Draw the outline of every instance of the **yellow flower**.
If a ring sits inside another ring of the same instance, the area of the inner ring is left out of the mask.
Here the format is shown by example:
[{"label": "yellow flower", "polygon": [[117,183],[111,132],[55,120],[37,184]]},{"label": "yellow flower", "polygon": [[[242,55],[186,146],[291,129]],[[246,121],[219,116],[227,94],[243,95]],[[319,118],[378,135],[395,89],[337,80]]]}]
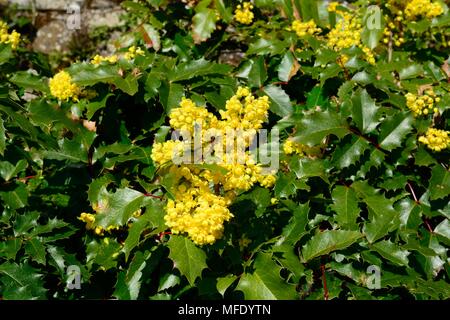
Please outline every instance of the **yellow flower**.
[{"label": "yellow flower", "polygon": [[[246,149],[250,146],[250,139],[268,118],[269,98],[265,96],[255,98],[247,87],[239,87],[235,94],[227,101],[225,110],[220,111],[220,119],[203,107],[199,107],[190,99],[182,98],[179,107],[172,110],[169,115],[171,128],[178,130],[185,130],[194,135],[190,141],[169,141],[154,144],[151,156],[154,162],[160,165],[169,162],[167,172],[176,178],[172,192],[174,198],[167,202],[165,221],[174,234],[186,234],[194,243],[201,245],[213,243],[222,236],[225,222],[229,221],[233,216],[228,208],[239,192],[248,190],[258,183],[262,186],[269,188],[273,186],[276,180],[275,173],[264,174],[262,165],[257,163],[248,150],[238,154],[235,143],[241,142]],[[213,147],[218,159],[217,165],[221,170],[214,170],[206,168],[199,168],[197,164],[206,163],[204,158],[196,159],[196,164],[186,164],[176,165],[171,162],[173,155],[186,151],[191,152],[195,146],[193,141],[199,138],[204,149],[211,147],[212,142],[208,135],[211,131],[221,137]],[[243,137],[238,137],[231,129],[239,129],[244,133]],[[222,153],[219,157],[219,149],[226,150],[231,150],[230,155]],[[202,130],[193,130],[200,125]]]},{"label": "yellow flower", "polygon": [[49,84],[51,94],[58,99],[62,101],[68,101],[70,98],[77,102],[78,97],[81,92],[80,88],[72,82],[72,79],[69,73],[65,71],[61,71],[54,76],[54,77],[50,79]]},{"label": "yellow flower", "polygon": [[436,95],[432,89],[426,91],[424,95],[419,96],[415,94],[409,93],[406,94],[406,103],[408,108],[413,112],[414,116],[427,115],[433,113],[438,113],[438,109],[435,106],[435,102],[439,102],[440,98],[435,96]]},{"label": "yellow flower", "polygon": [[108,62],[112,64],[116,63],[118,61],[118,57],[117,55],[113,55],[105,57],[101,56],[97,54],[98,55],[95,55],[91,61],[91,64],[98,65],[102,63],[103,62]]},{"label": "yellow flower", "polygon": [[242,6],[238,5],[236,10],[235,11],[235,19],[239,22],[243,24],[251,24],[254,18],[254,14],[251,10],[253,9],[253,5],[249,2],[245,2]]},{"label": "yellow flower", "polygon": [[419,137],[418,141],[426,145],[427,145],[428,148],[434,151],[439,152],[445,149],[450,147],[450,139],[449,135],[450,133],[449,131],[441,130],[433,128],[429,128],[424,136]]},{"label": "yellow flower", "polygon": [[6,23],[0,20],[0,43],[9,44],[10,44],[12,49],[17,49],[18,46],[20,42],[20,37],[21,37],[20,33],[19,33],[14,30],[10,33],[8,33],[8,27]]},{"label": "yellow flower", "polygon": [[291,28],[291,30],[295,31],[298,37],[304,37],[307,35],[313,35],[322,31],[321,29],[317,27],[316,23],[311,19],[310,21],[306,22],[302,22],[298,20],[293,21]]},{"label": "yellow flower", "polygon": [[433,2],[430,0],[410,0],[407,4],[405,8],[405,15],[408,20],[415,20],[419,17],[422,17],[431,19],[438,16],[442,15],[444,11],[443,7],[437,2]]},{"label": "yellow flower", "polygon": [[144,49],[143,51],[140,47],[132,46],[131,46],[125,54],[124,57],[127,60],[131,60],[135,58],[135,57],[139,55],[141,56],[145,55]]},{"label": "yellow flower", "polygon": [[328,9],[326,9],[330,12],[336,12],[337,10],[337,6],[341,5],[340,4],[339,2],[333,1],[335,2],[330,2],[328,6]]}]

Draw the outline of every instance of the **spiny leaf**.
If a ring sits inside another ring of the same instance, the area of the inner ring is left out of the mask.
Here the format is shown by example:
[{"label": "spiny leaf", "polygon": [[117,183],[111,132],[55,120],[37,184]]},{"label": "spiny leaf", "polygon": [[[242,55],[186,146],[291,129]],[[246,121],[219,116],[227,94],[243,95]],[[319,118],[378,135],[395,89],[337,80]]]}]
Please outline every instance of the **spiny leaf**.
[{"label": "spiny leaf", "polygon": [[273,261],[270,254],[264,253],[259,253],[255,260],[254,264],[255,270],[251,273],[244,273],[241,277],[236,289],[241,291],[244,293],[245,299],[250,300],[291,300],[297,298],[297,293],[294,285],[288,284],[284,281],[282,279],[280,275],[281,268]]},{"label": "spiny leaf", "polygon": [[195,283],[195,280],[201,276],[203,269],[207,268],[206,259],[206,254],[202,249],[198,247],[190,240],[187,237],[181,236],[172,235],[167,245],[170,250],[169,257],[174,263],[175,268],[179,270],[181,274],[185,276],[189,282],[192,287]]},{"label": "spiny leaf", "polygon": [[450,195],[450,171],[444,168],[440,165],[433,166],[432,174],[429,185],[430,195],[431,200],[441,199],[446,197]]},{"label": "spiny leaf", "polygon": [[403,113],[399,112],[392,116],[387,118],[382,124],[380,128],[379,144],[381,148],[390,151],[396,148],[401,146],[406,135],[412,131],[413,116],[409,113]]},{"label": "spiny leaf", "polygon": [[324,111],[322,112],[316,112],[310,116],[306,116],[301,119],[297,129],[297,133],[294,138],[298,142],[311,146],[320,144],[325,137],[332,134],[340,138],[341,138],[350,133],[346,121],[336,113],[331,111]]},{"label": "spiny leaf", "polygon": [[302,251],[303,258],[306,262],[320,256],[325,255],[333,251],[340,250],[348,247],[354,243],[363,236],[361,233],[356,231],[336,230],[326,230],[315,235],[303,246]]},{"label": "spiny leaf", "polygon": [[341,226],[348,229],[352,230],[356,230],[358,227],[356,220],[360,214],[360,210],[358,206],[358,200],[354,191],[350,188],[343,186],[336,186],[332,192],[332,198],[334,202],[331,206],[333,210],[337,212],[337,213],[334,217],[337,223]]},{"label": "spiny leaf", "polygon": [[390,241],[383,240],[373,244],[371,247],[373,249],[377,252],[382,256],[390,261],[396,265],[401,266],[407,266],[409,261],[407,256],[411,253],[406,250],[402,250],[398,245]]},{"label": "spiny leaf", "polygon": [[377,114],[378,108],[375,103],[375,102],[370,96],[365,89],[363,90],[359,90],[353,94],[352,100],[353,106],[353,113],[352,111],[353,119],[358,127],[363,133],[367,133],[371,132],[376,128],[379,123]]}]

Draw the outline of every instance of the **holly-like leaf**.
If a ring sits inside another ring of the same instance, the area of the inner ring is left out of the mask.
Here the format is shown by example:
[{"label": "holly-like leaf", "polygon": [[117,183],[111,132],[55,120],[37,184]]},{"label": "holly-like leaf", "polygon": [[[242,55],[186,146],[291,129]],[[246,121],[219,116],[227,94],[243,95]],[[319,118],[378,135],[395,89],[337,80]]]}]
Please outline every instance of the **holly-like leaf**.
[{"label": "holly-like leaf", "polygon": [[325,111],[321,112],[317,112],[309,116],[306,116],[301,119],[297,129],[297,133],[294,138],[298,142],[311,146],[320,144],[324,138],[331,134],[341,138],[350,133],[346,121],[336,113],[331,111]]},{"label": "holly-like leaf", "polygon": [[333,155],[333,161],[338,168],[341,169],[346,168],[356,163],[361,157],[365,151],[369,149],[370,145],[368,141],[362,137],[358,136],[352,136],[352,139],[350,143],[346,143],[344,146],[337,148]]},{"label": "holly-like leaf", "polygon": [[45,247],[41,239],[37,238],[32,238],[28,241],[26,242],[25,247],[25,251],[31,258],[33,260],[40,264],[45,265],[46,263],[46,252]]},{"label": "holly-like leaf", "polygon": [[433,166],[432,174],[429,185],[430,195],[431,200],[441,199],[446,197],[450,195],[450,170],[444,168],[440,165]]},{"label": "holly-like leaf", "polygon": [[242,291],[244,294],[246,300],[289,300],[297,299],[298,295],[294,285],[288,284],[281,278],[280,274],[281,268],[272,259],[270,254],[264,253],[259,253],[255,260],[254,265],[255,270],[251,273],[244,273],[241,277],[236,289]]},{"label": "holly-like leaf", "polygon": [[141,286],[142,280],[143,270],[146,266],[146,262],[149,257],[152,254],[147,251],[145,253],[137,252],[130,264],[130,265],[126,273],[122,271],[119,275],[115,288],[116,288],[113,294],[117,298],[125,300],[135,300],[138,298]]},{"label": "holly-like leaf", "polygon": [[264,87],[263,92],[269,97],[270,101],[270,111],[271,111],[281,117],[289,116],[293,111],[292,104],[289,97],[283,89],[279,87],[273,85],[269,85]]},{"label": "holly-like leaf", "polygon": [[343,186],[336,186],[332,192],[332,198],[334,203],[331,206],[333,210],[337,213],[334,217],[337,223],[341,226],[347,229],[352,230],[356,230],[358,227],[356,221],[360,213],[360,210],[358,206],[358,200],[356,195],[354,191],[350,188]]},{"label": "holly-like leaf", "polygon": [[393,201],[386,198],[365,182],[357,181],[351,185],[363,202],[366,203],[369,213],[369,221],[365,223],[363,231],[369,243],[372,243],[384,236],[389,232],[394,230],[400,226],[399,214],[393,207]]},{"label": "holly-like leaf", "polygon": [[383,240],[373,244],[371,247],[373,249],[386,259],[399,266],[407,266],[409,261],[408,259],[409,251],[401,249],[398,245],[390,241]]},{"label": "holly-like leaf", "polygon": [[377,114],[378,108],[373,100],[365,89],[363,90],[359,90],[353,94],[352,101],[353,106],[352,115],[355,122],[360,131],[364,133],[368,133],[372,132],[376,128],[379,123]]},{"label": "holly-like leaf", "polygon": [[202,271],[207,268],[206,259],[206,254],[202,249],[198,247],[190,240],[187,237],[181,236],[172,235],[167,245],[170,250],[169,257],[174,263],[174,267],[178,269],[182,275],[186,277],[192,287],[195,283],[195,280],[199,277],[201,277]]},{"label": "holly-like leaf", "polygon": [[434,234],[435,233],[442,238],[447,245],[450,245],[450,226],[449,219],[444,219],[439,225],[438,224],[434,230]]},{"label": "holly-like leaf", "polygon": [[116,267],[117,263],[116,257],[118,257],[121,247],[119,243],[115,239],[109,238],[103,238],[101,241],[93,240],[87,244],[86,251],[87,256],[86,257],[88,266],[92,267],[94,263],[98,265],[101,269],[106,270]]},{"label": "holly-like leaf", "polygon": [[44,287],[44,282],[41,274],[27,263],[22,264],[10,263],[7,262],[0,265],[0,280],[3,284],[2,291],[2,298],[6,300],[28,300],[45,299],[47,290]]},{"label": "holly-like leaf", "polygon": [[317,257],[328,254],[334,251],[343,249],[348,247],[354,243],[363,236],[360,232],[355,231],[339,230],[326,230],[315,235],[303,246],[302,251],[302,255],[305,262],[309,261]]},{"label": "holly-like leaf", "polygon": [[413,116],[409,113],[398,112],[393,116],[387,118],[381,125],[380,130],[379,143],[380,147],[385,150],[390,151],[396,148],[401,146],[406,135],[412,131]]},{"label": "holly-like leaf", "polygon": [[209,38],[216,27],[216,13],[213,9],[203,8],[197,11],[193,18],[193,38],[196,43],[199,43],[205,41]]},{"label": "holly-like leaf", "polygon": [[218,292],[219,292],[223,297],[226,291],[238,277],[234,275],[229,275],[225,277],[218,278],[217,281],[216,287]]},{"label": "holly-like leaf", "polygon": [[306,233],[306,227],[308,222],[309,204],[308,203],[304,204],[299,204],[297,208],[292,212],[293,216],[287,225],[283,228],[282,232],[282,236],[281,240],[277,244],[279,245],[284,244],[295,245]]},{"label": "holly-like leaf", "polygon": [[264,83],[267,79],[267,72],[265,64],[265,60],[263,56],[261,56],[251,60],[252,65],[248,75],[248,82],[251,87],[259,88],[263,86]]},{"label": "holly-like leaf", "polygon": [[299,69],[299,65],[296,59],[293,55],[292,52],[288,51],[284,55],[279,66],[278,67],[278,78],[282,81],[287,82],[297,73]]},{"label": "holly-like leaf", "polygon": [[109,226],[120,226],[125,225],[132,215],[135,212],[147,204],[156,200],[147,197],[142,193],[129,188],[122,189],[118,189],[115,193],[104,193],[98,200],[98,207],[96,218],[96,223],[97,225],[105,228]]}]

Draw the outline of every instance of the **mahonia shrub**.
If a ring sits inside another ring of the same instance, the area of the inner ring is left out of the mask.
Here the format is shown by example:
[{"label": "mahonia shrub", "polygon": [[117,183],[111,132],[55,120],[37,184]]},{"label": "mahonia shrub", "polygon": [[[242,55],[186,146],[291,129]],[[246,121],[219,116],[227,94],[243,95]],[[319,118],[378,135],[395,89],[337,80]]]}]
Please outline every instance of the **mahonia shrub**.
[{"label": "mahonia shrub", "polygon": [[[30,51],[25,33],[11,21],[0,22],[0,299],[252,299],[450,299],[450,269],[448,253],[450,242],[450,195],[449,78],[450,15],[447,0],[382,1],[363,0],[349,4],[319,0],[285,1],[164,0],[123,2],[127,32],[115,42],[116,52],[104,55],[98,53],[52,70],[45,56]],[[76,274],[81,276],[81,290],[72,289]],[[259,156],[266,150],[275,167]]]}]

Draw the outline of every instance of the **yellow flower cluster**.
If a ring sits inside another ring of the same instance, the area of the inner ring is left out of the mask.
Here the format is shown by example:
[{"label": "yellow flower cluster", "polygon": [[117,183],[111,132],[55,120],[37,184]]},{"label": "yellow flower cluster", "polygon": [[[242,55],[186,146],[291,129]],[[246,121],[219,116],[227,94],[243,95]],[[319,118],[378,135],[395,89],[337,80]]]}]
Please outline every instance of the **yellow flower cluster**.
[{"label": "yellow flower cluster", "polygon": [[422,17],[431,19],[438,16],[442,15],[444,11],[443,7],[437,2],[433,2],[430,0],[412,0],[407,3],[404,11],[405,15],[408,20],[415,20],[419,17]]},{"label": "yellow flower cluster", "polygon": [[8,27],[6,23],[0,20],[0,43],[5,44],[10,44],[12,49],[16,49],[18,46],[20,42],[20,34],[14,30],[10,33],[8,31]]},{"label": "yellow flower cluster", "polygon": [[415,116],[425,115],[425,116],[433,112],[438,114],[438,108],[435,107],[435,103],[440,101],[440,98],[436,96],[436,95],[432,89],[426,91],[424,95],[419,96],[415,94],[409,93],[406,94],[406,103],[408,108],[413,112]]},{"label": "yellow flower cluster", "polygon": [[317,156],[320,152],[320,148],[316,147],[310,147],[306,145],[302,144],[296,142],[291,139],[287,139],[283,145],[283,150],[286,155],[290,155],[294,154],[298,155],[302,157],[309,156]]},{"label": "yellow flower cluster", "polygon": [[303,37],[307,35],[313,35],[322,31],[320,28],[318,28],[314,20],[312,18],[311,20],[307,22],[303,22],[299,20],[294,20],[290,29],[296,32],[297,36],[299,37]]},{"label": "yellow flower cluster", "polygon": [[170,140],[163,143],[155,143],[153,146],[151,157],[153,161],[162,165],[172,160],[176,156],[182,156],[184,148],[184,143],[181,141],[176,141]]},{"label": "yellow flower cluster", "polygon": [[335,51],[339,51],[343,49],[349,48],[353,46],[357,46],[361,48],[366,56],[366,60],[371,64],[375,64],[375,57],[372,51],[368,48],[363,45],[361,39],[362,26],[359,18],[352,15],[346,12],[340,11],[335,11],[341,15],[341,19],[337,22],[334,28],[328,33],[327,38],[327,46]]},{"label": "yellow flower cluster", "polygon": [[335,2],[330,2],[328,6],[328,12],[337,12],[338,10],[337,11],[337,6],[341,5],[340,4],[339,2],[333,1]]},{"label": "yellow flower cluster", "polygon": [[139,56],[144,56],[145,54],[144,49],[143,51],[140,47],[132,46],[131,46],[125,54],[124,57],[127,60],[131,60],[135,58],[136,56],[141,55]]},{"label": "yellow flower cluster", "polygon": [[97,65],[101,64],[103,62],[107,62],[113,64],[117,62],[118,60],[118,56],[116,55],[106,56],[101,56],[97,54],[97,55],[94,56],[91,61],[92,64]]},{"label": "yellow flower cluster", "polygon": [[428,148],[434,151],[439,152],[446,149],[450,147],[450,139],[449,135],[450,133],[449,131],[441,130],[433,128],[429,128],[424,136],[419,137],[419,142],[423,143],[423,144],[427,145]]},{"label": "yellow flower cluster", "polygon": [[[387,26],[384,30],[383,34],[384,34],[383,42],[387,45],[392,38],[392,44],[398,47],[400,47],[405,41],[404,36],[404,32],[402,31],[398,32],[399,27],[393,22],[392,21],[387,24]],[[397,23],[401,22],[403,20],[402,15],[402,11],[399,11],[398,16],[394,19]]]},{"label": "yellow flower cluster", "polygon": [[79,220],[86,223],[86,229],[89,230],[94,230],[95,234],[100,235],[98,236],[103,236],[105,232],[110,232],[114,230],[119,230],[119,226],[108,226],[105,230],[105,228],[99,226],[95,226],[95,216],[94,214],[86,213],[81,213],[80,217],[78,217],[78,221]]},{"label": "yellow flower cluster", "polygon": [[81,90],[77,85],[72,82],[72,79],[69,73],[65,71],[61,71],[52,77],[49,81],[49,85],[51,94],[58,99],[62,101],[68,101],[70,98],[77,102],[78,97],[81,92]]},{"label": "yellow flower cluster", "polygon": [[[276,179],[273,174],[264,174],[262,165],[257,163],[248,150],[238,151],[236,145],[242,142],[245,149],[249,148],[251,138],[268,118],[269,101],[267,96],[257,98],[253,96],[248,88],[240,87],[234,96],[227,101],[225,110],[220,110],[221,120],[205,108],[197,106],[192,100],[183,98],[178,108],[173,109],[169,115],[171,128],[178,130],[185,130],[193,135],[193,141],[169,141],[154,144],[151,157],[157,165],[169,164],[167,172],[176,178],[175,184],[174,198],[168,201],[165,219],[173,234],[186,233],[197,245],[212,244],[222,236],[224,223],[233,217],[228,207],[239,192],[248,190],[257,183],[264,187],[272,187]],[[174,154],[188,152],[195,155],[195,142],[198,138],[201,142],[202,154],[208,149],[216,158],[217,169],[201,167],[208,158],[203,157],[196,160],[195,164],[188,163],[177,165],[170,163]],[[244,134],[240,137],[236,134],[237,130]],[[211,133],[218,139],[211,140]],[[201,127],[201,131],[193,129]],[[227,154],[224,150],[231,151]]]},{"label": "yellow flower cluster", "polygon": [[239,22],[243,24],[251,24],[254,18],[254,14],[251,10],[253,9],[253,5],[249,2],[246,2],[242,4],[244,5],[238,5],[236,10],[235,11],[235,19]]}]

